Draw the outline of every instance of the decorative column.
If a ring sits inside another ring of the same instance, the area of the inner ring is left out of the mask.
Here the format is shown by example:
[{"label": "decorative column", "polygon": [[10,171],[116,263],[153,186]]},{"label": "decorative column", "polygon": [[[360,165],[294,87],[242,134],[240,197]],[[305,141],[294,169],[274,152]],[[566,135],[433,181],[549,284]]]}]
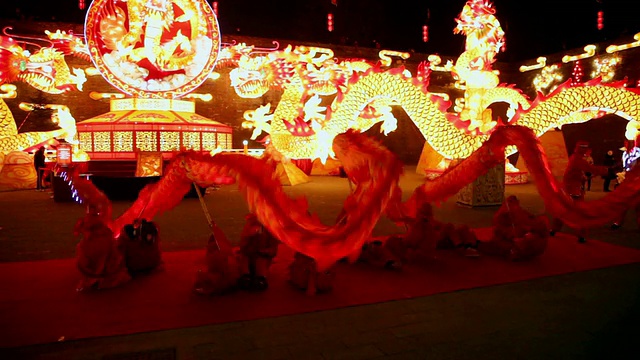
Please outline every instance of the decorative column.
[{"label": "decorative column", "polygon": [[474,207],[479,206],[490,206],[501,205],[504,199],[505,185],[505,164],[503,163],[491,169],[484,175],[479,177],[471,183],[464,187],[457,195],[457,203],[464,206]]}]

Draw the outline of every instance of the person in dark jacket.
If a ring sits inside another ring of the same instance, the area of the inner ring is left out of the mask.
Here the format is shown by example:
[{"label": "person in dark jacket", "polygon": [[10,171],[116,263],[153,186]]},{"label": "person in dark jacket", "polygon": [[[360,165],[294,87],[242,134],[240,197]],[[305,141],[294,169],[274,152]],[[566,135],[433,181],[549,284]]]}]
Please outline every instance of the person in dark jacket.
[{"label": "person in dark jacket", "polygon": [[34,160],[34,165],[37,176],[37,180],[36,189],[38,191],[43,191],[45,190],[42,183],[42,179],[45,169],[45,150],[44,146],[40,146],[38,150],[35,152],[33,160]]},{"label": "person in dark jacket", "polygon": [[609,189],[611,181],[616,178],[616,160],[613,151],[609,150],[604,156],[603,165],[608,168],[607,174],[603,176],[604,181],[603,188],[604,193],[612,191]]}]

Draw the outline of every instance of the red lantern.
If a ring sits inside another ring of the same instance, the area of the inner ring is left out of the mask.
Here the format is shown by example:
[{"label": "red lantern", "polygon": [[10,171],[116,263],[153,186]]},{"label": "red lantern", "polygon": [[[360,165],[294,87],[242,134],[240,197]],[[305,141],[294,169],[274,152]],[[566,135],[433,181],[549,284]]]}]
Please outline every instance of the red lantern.
[{"label": "red lantern", "polygon": [[598,30],[602,30],[604,26],[603,21],[603,11],[601,10],[602,11],[598,11],[597,16],[597,28]]},{"label": "red lantern", "polygon": [[218,16],[218,3],[219,2],[215,1],[213,2],[212,3],[212,8],[215,15]]},{"label": "red lantern", "polygon": [[84,10],[86,6],[85,0],[78,0],[78,6],[80,10]]},{"label": "red lantern", "polygon": [[423,25],[422,30],[422,39],[424,43],[428,42],[428,25]]},{"label": "red lantern", "polygon": [[327,30],[330,32],[332,32],[334,28],[334,20],[333,15],[332,13],[328,13],[327,18]]}]

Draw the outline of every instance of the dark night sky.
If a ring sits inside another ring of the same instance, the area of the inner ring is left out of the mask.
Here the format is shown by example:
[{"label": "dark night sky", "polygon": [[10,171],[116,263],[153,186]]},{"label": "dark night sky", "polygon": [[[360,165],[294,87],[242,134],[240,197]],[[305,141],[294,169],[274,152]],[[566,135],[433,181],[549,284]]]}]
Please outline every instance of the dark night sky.
[{"label": "dark night sky", "polygon": [[[331,4],[331,0],[218,0],[219,20],[222,33],[306,41],[352,45],[356,40],[360,46],[373,46],[374,40],[379,42],[383,48],[449,55],[457,55],[463,50],[464,36],[452,33],[458,15],[466,1],[462,0],[419,1],[413,0],[337,0],[338,7]],[[507,51],[499,56],[498,60],[514,61],[534,58],[538,56],[582,47],[586,44],[629,37],[640,31],[640,0],[540,0],[536,1],[506,0],[493,0],[496,15],[506,33]],[[0,14],[12,18],[18,3],[23,14],[48,21],[53,17],[62,21],[83,22],[85,12],[77,9],[78,0],[24,0],[11,2],[4,0],[0,6]],[[598,32],[596,26],[597,9],[604,9],[605,29]],[[326,29],[326,15],[329,11],[335,15],[335,30],[330,34]],[[430,42],[422,43],[422,27],[427,21],[430,29]]]}]

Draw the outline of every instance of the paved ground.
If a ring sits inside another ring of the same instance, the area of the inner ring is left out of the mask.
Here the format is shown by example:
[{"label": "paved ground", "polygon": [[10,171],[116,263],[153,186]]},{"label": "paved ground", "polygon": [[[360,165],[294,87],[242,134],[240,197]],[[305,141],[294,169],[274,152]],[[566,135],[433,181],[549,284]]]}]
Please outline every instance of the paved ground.
[{"label": "paved ground", "polygon": [[[12,349],[0,349],[0,359],[155,359],[517,359],[638,359],[640,355],[637,345],[640,316],[640,263],[618,267],[537,279],[529,281],[377,304],[253,321],[48,344]],[[83,212],[82,206],[71,203],[54,203],[46,192],[20,191],[0,195],[0,261],[23,261],[73,257],[77,240],[72,237],[70,229]],[[179,206],[157,218],[160,227],[164,251],[202,249],[208,236],[207,224],[197,199],[186,199]],[[312,210],[328,223],[334,221],[349,188],[345,179],[330,177],[314,177],[312,183],[286,188],[292,196],[307,196]],[[214,218],[232,240],[238,238],[247,208],[235,185],[208,193],[206,202]],[[496,208],[462,208],[452,198],[435,210],[441,220],[487,227]],[[591,234],[594,238],[640,249],[640,233],[629,213],[626,226],[620,230],[594,229]],[[507,195],[516,194],[525,207],[536,213],[544,213],[544,207],[533,185],[507,186]],[[422,181],[409,167],[401,182],[406,195]],[[384,218],[374,230],[377,235],[399,230]],[[596,180],[587,199],[602,197],[601,183]],[[120,214],[131,202],[116,202],[113,213]]]}]

